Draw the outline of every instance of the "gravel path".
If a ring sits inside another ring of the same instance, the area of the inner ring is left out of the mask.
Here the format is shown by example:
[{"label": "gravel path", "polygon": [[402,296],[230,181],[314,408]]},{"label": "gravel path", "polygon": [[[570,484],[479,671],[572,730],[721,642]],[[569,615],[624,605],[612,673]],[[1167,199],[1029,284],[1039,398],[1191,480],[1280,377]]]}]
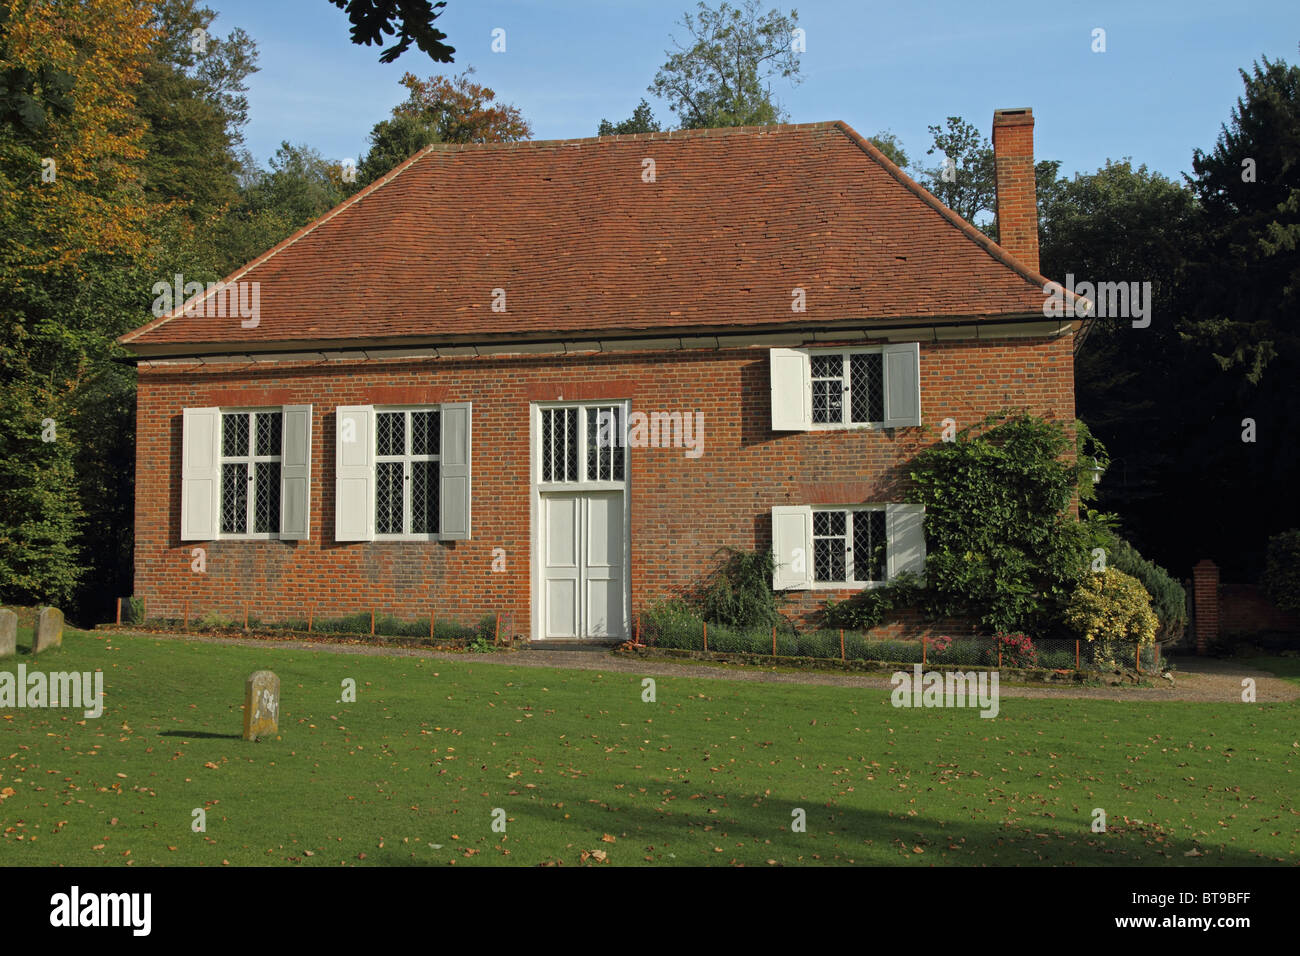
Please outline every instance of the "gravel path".
[{"label": "gravel path", "polygon": [[[473,655],[414,648],[288,640],[131,632],[116,632],[156,638],[255,647],[277,647],[345,654],[421,657],[510,666],[541,667],[635,673],[647,676],[669,676],[774,683],[854,687],[891,688],[888,675],[802,671],[780,671],[749,665],[725,665],[642,659],[614,654],[604,648],[528,650],[492,655]],[[1282,702],[1300,699],[1300,685],[1277,678],[1240,661],[1209,658],[1178,657],[1174,683],[1162,679],[1155,687],[1111,686],[1088,687],[1071,685],[1035,686],[1001,683],[1000,693],[1008,697],[1105,699],[1114,700],[1173,700],[1207,702],[1240,702],[1243,678],[1255,679],[1257,702]]]}]

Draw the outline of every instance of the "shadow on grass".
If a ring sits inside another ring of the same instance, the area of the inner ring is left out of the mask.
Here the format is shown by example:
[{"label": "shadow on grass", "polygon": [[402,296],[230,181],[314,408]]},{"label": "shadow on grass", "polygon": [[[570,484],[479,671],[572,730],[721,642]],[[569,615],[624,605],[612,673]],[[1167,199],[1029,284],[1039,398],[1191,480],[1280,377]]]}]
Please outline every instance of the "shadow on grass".
[{"label": "shadow on grass", "polygon": [[[1286,864],[1246,849],[1180,839],[1150,824],[1124,823],[1113,819],[1107,833],[1092,834],[1088,818],[1064,827],[1051,820],[1029,815],[1014,823],[898,816],[881,810],[827,807],[811,800],[798,803],[747,793],[729,796],[725,808],[715,798],[662,812],[646,806],[590,806],[590,793],[547,788],[543,804],[510,805],[510,833],[519,834],[532,820],[552,830],[557,825],[572,829],[572,848],[554,854],[566,863],[578,863],[581,849],[610,851],[610,863],[642,862],[652,846],[655,865],[727,865],[734,859],[752,864],[778,856],[788,865],[844,865],[850,858],[860,865],[1023,866],[1253,866]],[[584,820],[563,820],[563,812],[547,805],[559,801],[566,807],[585,806]],[[807,834],[790,831],[793,810],[806,810]],[[677,780],[646,786],[680,789],[682,805],[693,788]],[[381,860],[386,865],[419,865],[395,854]],[[697,843],[671,860],[665,851],[682,849],[684,837]],[[700,840],[724,849],[719,854],[700,852]],[[619,834],[615,846],[601,841],[602,832]],[[704,783],[696,792],[714,795],[718,791]]]},{"label": "shadow on grass", "polygon": [[242,734],[225,734],[199,731],[189,732],[174,730],[160,732],[159,736],[168,737],[173,737],[189,739],[232,739],[237,740],[242,739]]}]

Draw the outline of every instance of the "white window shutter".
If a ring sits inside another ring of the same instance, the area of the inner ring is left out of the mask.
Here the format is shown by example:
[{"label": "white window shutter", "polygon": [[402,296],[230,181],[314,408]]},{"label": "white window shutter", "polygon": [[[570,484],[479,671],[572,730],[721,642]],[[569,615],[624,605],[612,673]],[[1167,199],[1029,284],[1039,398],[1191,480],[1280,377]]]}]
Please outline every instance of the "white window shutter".
[{"label": "white window shutter", "polygon": [[811,425],[811,378],[809,354],[805,351],[780,348],[774,348],[769,351],[772,429],[778,431],[808,430]]},{"label": "white window shutter", "polygon": [[917,504],[891,504],[886,506],[887,561],[889,580],[904,571],[920,575],[924,569],[926,550],[924,531],[924,506]]},{"label": "white window shutter", "polygon": [[812,511],[810,506],[774,506],[772,510],[773,536],[773,548],[775,564],[773,579],[773,590],[808,589],[812,588]]},{"label": "white window shutter", "polygon": [[220,507],[220,467],[219,458],[221,423],[220,408],[183,408],[182,450],[181,541],[211,540],[217,538],[218,518]]},{"label": "white window shutter", "polygon": [[919,343],[914,342],[883,346],[885,420],[883,424],[887,427],[919,426],[921,422],[919,371]]},{"label": "white window shutter", "polygon": [[451,540],[466,540],[471,538],[472,403],[448,403],[441,406],[440,490],[440,538]]},{"label": "white window shutter", "polygon": [[335,541],[364,541],[374,539],[375,477],[375,415],[373,406],[341,406],[336,408],[336,491],[335,498],[336,520]]},{"label": "white window shutter", "polygon": [[307,540],[310,535],[310,502],[312,435],[312,405],[287,405],[282,408],[281,491],[281,509],[280,538],[290,540]]}]

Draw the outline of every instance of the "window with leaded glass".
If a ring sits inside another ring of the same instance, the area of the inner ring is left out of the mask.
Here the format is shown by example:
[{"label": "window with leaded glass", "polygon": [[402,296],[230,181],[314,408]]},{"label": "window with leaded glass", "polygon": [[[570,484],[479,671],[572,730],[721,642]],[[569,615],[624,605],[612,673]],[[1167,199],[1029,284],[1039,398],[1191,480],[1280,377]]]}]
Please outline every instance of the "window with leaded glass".
[{"label": "window with leaded glass", "polygon": [[811,354],[812,420],[813,424],[869,424],[883,422],[885,417],[883,355],[878,350]]},{"label": "window with leaded glass", "polygon": [[626,422],[622,405],[604,406],[567,406],[542,408],[539,455],[542,483],[621,482],[626,478]]},{"label": "window with leaded glass", "polygon": [[816,583],[868,583],[885,581],[887,576],[886,552],[887,548],[885,511],[880,508],[861,509],[813,510],[813,576]]},{"label": "window with leaded glass", "polygon": [[221,446],[220,464],[221,488],[220,533],[229,535],[278,534],[280,530],[281,459],[282,445],[282,412],[276,411],[223,412],[221,416]]},{"label": "window with leaded glass", "polygon": [[440,414],[438,409],[400,409],[396,410],[376,410],[375,435],[375,532],[377,536],[433,536],[439,532],[439,487]]}]

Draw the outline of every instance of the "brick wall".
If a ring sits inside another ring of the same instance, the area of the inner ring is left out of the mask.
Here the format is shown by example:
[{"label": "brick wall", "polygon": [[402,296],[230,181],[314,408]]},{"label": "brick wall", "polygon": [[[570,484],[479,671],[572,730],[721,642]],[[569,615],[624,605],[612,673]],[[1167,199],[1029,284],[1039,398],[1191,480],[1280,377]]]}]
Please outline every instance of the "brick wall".
[{"label": "brick wall", "polygon": [[1269,632],[1300,634],[1300,619],[1280,609],[1270,602],[1255,585],[1222,583],[1219,590],[1220,627],[1224,635],[1230,636],[1259,634]]},{"label": "brick wall", "polygon": [[[430,612],[465,620],[493,611],[513,612],[517,633],[530,633],[530,401],[557,397],[631,399],[633,411],[703,411],[705,454],[689,460],[680,448],[629,448],[632,610],[699,583],[721,546],[770,548],[772,505],[811,503],[817,489],[838,482],[842,503],[902,501],[907,481],[904,464],[938,435],[923,427],[885,431],[774,433],[770,428],[768,354],[764,348],[711,351],[197,366],[141,369],[138,388],[135,589],[151,616],[180,616],[187,604],[194,615],[212,610],[237,618],[246,603],[263,621],[305,616],[312,605],[318,618],[374,610],[411,620],[425,620]],[[473,529],[468,542],[334,542],[335,406],[473,400]],[[180,541],[181,412],[186,406],[313,404],[311,539],[304,541]],[[1034,413],[1071,422],[1074,414],[1071,339],[1011,339],[921,344],[922,415],[931,429],[950,416],[961,428],[1000,408],[1026,406]],[[843,598],[852,592],[820,590],[798,594],[790,611],[805,620],[830,597]],[[206,574],[190,571],[191,547],[206,547]],[[491,573],[494,548],[506,552],[507,571]],[[911,627],[905,620],[889,632],[897,635]]]}]

